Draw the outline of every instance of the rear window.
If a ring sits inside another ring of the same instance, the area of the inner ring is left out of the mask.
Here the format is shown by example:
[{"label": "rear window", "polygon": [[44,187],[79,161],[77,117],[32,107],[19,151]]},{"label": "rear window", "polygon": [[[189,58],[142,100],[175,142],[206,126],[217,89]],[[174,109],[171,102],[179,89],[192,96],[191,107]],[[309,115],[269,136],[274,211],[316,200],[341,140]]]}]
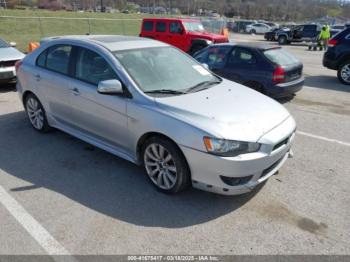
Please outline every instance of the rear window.
[{"label": "rear window", "polygon": [[143,31],[149,32],[153,31],[154,22],[152,21],[145,21],[143,25]]},{"label": "rear window", "polygon": [[286,66],[294,64],[299,63],[299,60],[294,56],[287,51],[281,48],[275,48],[277,49],[272,49],[265,51],[264,50],[264,55],[272,62],[281,66]]}]

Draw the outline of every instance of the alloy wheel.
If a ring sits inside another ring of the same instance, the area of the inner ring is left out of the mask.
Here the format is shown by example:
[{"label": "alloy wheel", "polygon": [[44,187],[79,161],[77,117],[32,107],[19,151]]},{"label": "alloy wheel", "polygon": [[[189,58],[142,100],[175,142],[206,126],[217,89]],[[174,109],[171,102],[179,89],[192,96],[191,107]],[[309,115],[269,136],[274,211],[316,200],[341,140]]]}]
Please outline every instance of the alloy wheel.
[{"label": "alloy wheel", "polygon": [[161,145],[156,143],[152,143],[145,149],[144,154],[144,164],[148,175],[153,183],[160,188],[166,190],[170,190],[175,184],[177,180],[177,169],[173,157],[167,149]]},{"label": "alloy wheel", "polygon": [[350,64],[347,64],[343,66],[341,70],[341,78],[345,81],[343,82],[350,83]]},{"label": "alloy wheel", "polygon": [[27,100],[26,106],[27,112],[27,113],[31,123],[36,129],[40,130],[43,128],[44,124],[44,114],[42,109],[39,103],[35,98],[31,97]]}]

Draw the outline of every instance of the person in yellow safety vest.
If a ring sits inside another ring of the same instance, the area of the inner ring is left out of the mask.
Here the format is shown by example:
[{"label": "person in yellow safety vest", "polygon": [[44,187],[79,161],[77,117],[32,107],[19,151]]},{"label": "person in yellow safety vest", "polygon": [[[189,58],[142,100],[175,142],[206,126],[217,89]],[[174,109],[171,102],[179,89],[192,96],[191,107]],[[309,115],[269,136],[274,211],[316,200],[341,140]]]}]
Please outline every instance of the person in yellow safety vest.
[{"label": "person in yellow safety vest", "polygon": [[328,46],[328,42],[330,38],[330,27],[328,25],[324,25],[322,28],[318,38],[321,42],[324,48],[324,50],[327,50]]}]

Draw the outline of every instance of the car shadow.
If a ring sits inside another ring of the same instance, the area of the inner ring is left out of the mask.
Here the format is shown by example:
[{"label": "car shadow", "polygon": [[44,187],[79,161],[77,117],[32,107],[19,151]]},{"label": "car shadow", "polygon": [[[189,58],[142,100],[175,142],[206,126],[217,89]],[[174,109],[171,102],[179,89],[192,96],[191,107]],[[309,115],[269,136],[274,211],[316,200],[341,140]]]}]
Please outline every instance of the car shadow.
[{"label": "car shadow", "polygon": [[45,188],[56,192],[91,209],[109,216],[130,223],[150,227],[181,228],[204,223],[234,211],[244,205],[261,189],[263,185],[251,193],[245,195],[233,197],[223,196],[192,189],[186,191],[176,195],[166,195],[156,190],[146,176],[141,168],[129,162],[94,147],[71,136],[57,130],[46,134],[42,134],[34,130],[27,120],[24,112],[16,112],[0,116],[0,145],[0,169],[13,176],[32,184],[28,186],[11,188],[13,194],[24,191],[36,190],[40,188]]},{"label": "car shadow", "polygon": [[0,81],[0,93],[16,92],[16,83],[1,83]]},{"label": "car shadow", "polygon": [[305,86],[311,87],[315,88],[332,90],[346,92],[350,92],[350,86],[341,83],[338,79],[336,75],[336,71],[333,72],[335,72],[334,76],[321,76],[323,75],[315,76],[306,76],[305,79]]}]

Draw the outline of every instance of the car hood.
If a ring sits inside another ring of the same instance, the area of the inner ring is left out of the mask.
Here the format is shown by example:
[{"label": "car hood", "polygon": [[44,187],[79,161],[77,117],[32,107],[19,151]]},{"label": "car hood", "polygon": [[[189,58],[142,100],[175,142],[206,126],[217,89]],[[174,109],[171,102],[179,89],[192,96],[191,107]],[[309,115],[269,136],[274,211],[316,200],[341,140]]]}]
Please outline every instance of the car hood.
[{"label": "car hood", "polygon": [[7,61],[18,60],[23,59],[25,55],[16,49],[11,47],[7,47],[5,48],[0,48],[0,61]]},{"label": "car hood", "polygon": [[227,80],[223,80],[220,84],[206,90],[201,91],[184,95],[176,96],[155,98],[156,102],[161,109],[171,114],[175,117],[192,125],[215,137],[236,140],[252,142],[256,142],[265,134],[281,123],[290,116],[289,112],[281,105],[272,99],[249,88]]},{"label": "car hood", "polygon": [[202,38],[210,40],[220,41],[221,42],[226,41],[228,40],[226,36],[218,34],[216,34],[204,31],[205,32],[189,32],[188,34],[193,38]]}]

